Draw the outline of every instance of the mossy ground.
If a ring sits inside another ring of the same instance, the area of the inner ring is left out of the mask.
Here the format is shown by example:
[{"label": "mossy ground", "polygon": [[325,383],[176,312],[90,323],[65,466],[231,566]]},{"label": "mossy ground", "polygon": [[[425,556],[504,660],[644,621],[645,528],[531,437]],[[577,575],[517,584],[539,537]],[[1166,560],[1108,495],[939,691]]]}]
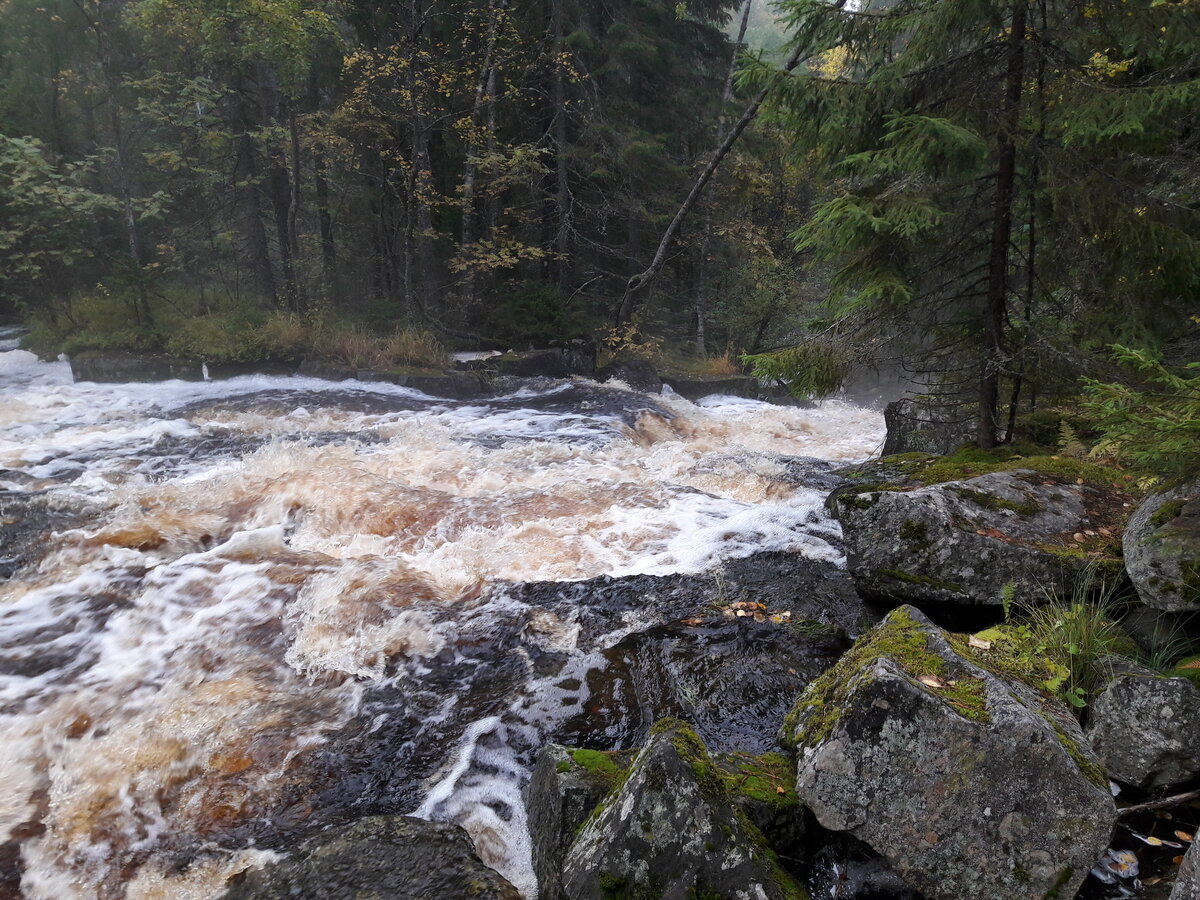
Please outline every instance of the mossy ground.
[{"label": "mossy ground", "polygon": [[996,472],[1030,469],[1055,480],[1073,484],[1078,482],[1136,493],[1140,489],[1133,477],[1122,470],[1102,464],[1059,455],[1045,447],[1028,444],[1014,444],[990,450],[968,447],[943,456],[920,453],[897,454],[841,471],[842,476],[871,482],[890,483],[907,481],[913,487],[965,480]]}]

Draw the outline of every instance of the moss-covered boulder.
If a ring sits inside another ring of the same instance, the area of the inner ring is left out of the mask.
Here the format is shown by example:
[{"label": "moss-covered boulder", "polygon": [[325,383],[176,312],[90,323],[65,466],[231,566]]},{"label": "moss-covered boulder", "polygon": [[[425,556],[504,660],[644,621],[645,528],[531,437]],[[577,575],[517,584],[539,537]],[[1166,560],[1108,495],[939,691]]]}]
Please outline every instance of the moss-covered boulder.
[{"label": "moss-covered boulder", "polygon": [[1200,612],[1200,481],[1148,497],[1130,517],[1123,539],[1126,568],[1143,602],[1152,607],[1169,612]]},{"label": "moss-covered boulder", "polygon": [[1170,678],[1147,672],[1117,674],[1091,705],[1088,738],[1098,758],[1114,779],[1142,788],[1162,787],[1187,781],[1200,772],[1200,688],[1193,681],[1182,677]]},{"label": "moss-covered boulder", "polygon": [[916,603],[933,602],[999,605],[1006,602],[1043,603],[1049,591],[1067,594],[1089,565],[1107,565],[1119,574],[1121,565],[1112,554],[1113,529],[1103,523],[1114,500],[1096,487],[1028,470],[1014,470],[905,490],[878,488],[860,491],[840,490],[831,500],[831,507],[844,532],[849,570],[861,595]]},{"label": "moss-covered boulder", "polygon": [[716,765],[693,730],[677,720],[665,720],[657,726],[618,790],[609,795],[592,813],[568,851],[562,870],[562,887],[569,900],[618,900],[622,898],[704,898],[708,900],[800,900],[808,894],[781,868],[762,835],[735,800],[726,771]]},{"label": "moss-covered boulder", "polygon": [[467,833],[460,826],[400,816],[378,816],[361,819],[343,828],[328,831],[302,845],[280,861],[237,877],[222,900],[292,900],[296,898],[319,898],[323,900],[430,900],[434,898],[470,898],[474,900],[522,900],[516,888],[477,858]]},{"label": "moss-covered boulder", "polygon": [[915,608],[899,607],[803,693],[780,738],[798,752],[797,794],[825,828],[854,835],[885,857],[898,874],[930,900],[986,897],[997,900],[1072,896],[1107,844],[1117,815],[1106,778],[1069,711],[1022,682],[988,667],[987,650],[971,648],[968,639],[942,632]]},{"label": "moss-covered boulder", "polygon": [[1188,850],[1178,871],[1177,877],[1169,900],[1200,900],[1200,850],[1196,849],[1197,845],[1193,844]]},{"label": "moss-covered boulder", "polygon": [[538,883],[538,900],[562,900],[561,867],[564,856],[580,826],[603,798],[623,783],[635,751],[607,752],[585,749],[573,749],[550,743],[540,751],[525,797],[531,841],[533,867]]}]

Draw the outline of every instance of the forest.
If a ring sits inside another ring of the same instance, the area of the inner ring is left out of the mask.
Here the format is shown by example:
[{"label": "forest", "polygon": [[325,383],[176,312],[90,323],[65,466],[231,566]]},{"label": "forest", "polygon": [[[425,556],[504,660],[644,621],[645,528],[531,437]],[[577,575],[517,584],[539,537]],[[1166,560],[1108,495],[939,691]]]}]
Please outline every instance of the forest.
[{"label": "forest", "polygon": [[1200,31],[1195,0],[783,0],[773,7],[760,0],[409,0],[376,4],[314,0],[6,0],[0,7],[0,309],[31,326],[30,345],[43,354],[117,349],[249,362],[317,353],[349,360],[386,346],[394,364],[437,365],[445,349],[522,349],[575,339],[595,340],[611,357],[636,356],[699,372],[732,373],[749,366],[811,396],[838,386],[848,371],[889,372],[913,389],[977,416],[977,441],[985,448],[1011,437],[1016,412],[1090,378],[1113,382],[1125,362],[1166,378],[1197,357],[1200,284]]}]

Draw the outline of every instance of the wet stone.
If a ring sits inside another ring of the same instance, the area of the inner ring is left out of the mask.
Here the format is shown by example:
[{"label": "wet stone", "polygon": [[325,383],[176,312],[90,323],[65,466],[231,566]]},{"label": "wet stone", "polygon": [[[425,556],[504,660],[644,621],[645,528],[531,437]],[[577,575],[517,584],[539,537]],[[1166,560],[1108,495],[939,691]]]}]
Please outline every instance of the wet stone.
[{"label": "wet stone", "polygon": [[380,816],[361,819],[346,827],[332,829],[298,847],[283,860],[239,876],[224,895],[224,900],[297,900],[302,897],[324,900],[429,900],[459,898],[478,900],[522,900],[514,887],[477,858],[466,832],[456,825],[401,816]]},{"label": "wet stone", "polygon": [[718,900],[798,900],[808,895],[776,862],[757,828],[738,810],[706,750],[693,731],[681,723],[665,721],[638,756],[620,788],[593,811],[569,849],[562,868],[562,891],[569,900],[605,900],[612,897],[712,898]]}]

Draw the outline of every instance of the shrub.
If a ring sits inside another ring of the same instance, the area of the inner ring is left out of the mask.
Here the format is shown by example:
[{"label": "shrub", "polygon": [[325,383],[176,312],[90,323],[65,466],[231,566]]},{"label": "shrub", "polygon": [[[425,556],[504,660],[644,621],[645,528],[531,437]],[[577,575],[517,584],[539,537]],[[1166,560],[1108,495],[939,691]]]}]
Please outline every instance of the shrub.
[{"label": "shrub", "polygon": [[267,316],[260,311],[240,311],[216,313],[194,317],[181,324],[167,339],[165,348],[170,355],[214,362],[256,362],[269,358],[268,345],[263,332]]},{"label": "shrub", "polygon": [[449,355],[441,343],[431,332],[414,329],[404,329],[383,340],[383,354],[390,362],[391,366],[402,365],[435,368],[446,368],[450,363]]},{"label": "shrub", "polygon": [[837,391],[841,386],[846,374],[846,361],[837,349],[827,344],[809,343],[775,352],[742,356],[743,362],[751,366],[754,376],[782,383],[793,396],[804,399],[820,399]]},{"label": "shrub", "polygon": [[371,369],[381,371],[402,367],[445,368],[449,362],[448,354],[438,339],[429,332],[415,329],[401,329],[389,336],[375,336],[360,328],[351,328],[333,334],[321,343],[322,353],[340,364],[357,369]]},{"label": "shrub", "polygon": [[1085,408],[1095,419],[1102,436],[1092,454],[1112,456],[1148,474],[1172,481],[1183,480],[1200,474],[1200,362],[1183,367],[1184,375],[1171,371],[1148,352],[1116,345],[1113,349],[1117,360],[1138,374],[1143,386],[1085,380]]}]

